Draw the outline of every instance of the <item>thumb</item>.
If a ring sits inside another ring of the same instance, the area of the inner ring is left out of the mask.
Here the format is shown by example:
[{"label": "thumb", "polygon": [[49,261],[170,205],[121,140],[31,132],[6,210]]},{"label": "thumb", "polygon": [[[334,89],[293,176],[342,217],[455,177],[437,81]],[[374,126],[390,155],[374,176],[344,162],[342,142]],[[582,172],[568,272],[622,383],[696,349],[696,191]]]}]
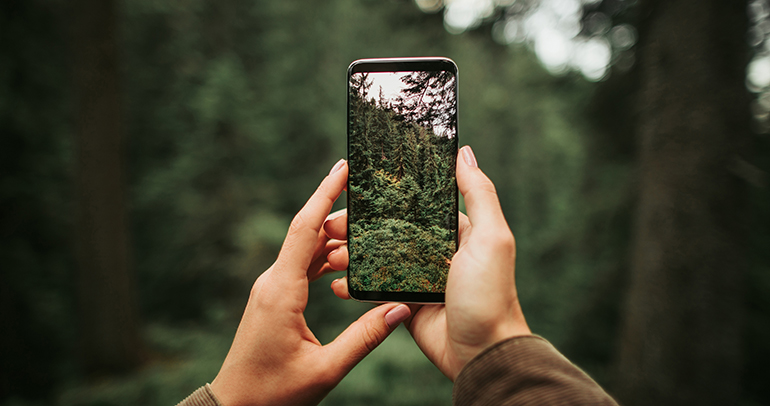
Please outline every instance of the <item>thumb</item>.
[{"label": "thumb", "polygon": [[403,304],[390,303],[378,306],[363,315],[346,329],[332,342],[327,345],[330,357],[342,370],[345,375],[367,355],[383,342],[397,326],[411,315],[409,307]]},{"label": "thumb", "polygon": [[456,167],[456,177],[459,190],[465,199],[465,204],[470,222],[474,227],[479,226],[484,229],[495,230],[502,224],[507,224],[502,211],[494,184],[479,168],[475,157],[470,146],[465,146],[458,151],[458,157]]}]

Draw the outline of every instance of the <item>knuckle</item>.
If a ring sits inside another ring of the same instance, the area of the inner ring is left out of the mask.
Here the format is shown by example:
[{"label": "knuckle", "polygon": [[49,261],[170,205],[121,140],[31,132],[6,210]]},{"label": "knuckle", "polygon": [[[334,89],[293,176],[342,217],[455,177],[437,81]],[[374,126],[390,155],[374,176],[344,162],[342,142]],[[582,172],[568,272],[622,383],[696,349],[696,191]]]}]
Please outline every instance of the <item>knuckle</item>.
[{"label": "knuckle", "polygon": [[264,289],[266,281],[270,276],[271,267],[266,271],[261,274],[254,283],[251,288],[249,296],[249,303],[254,305],[258,307],[268,306],[272,301],[270,297],[269,289]]},{"label": "knuckle", "polygon": [[466,193],[464,193],[466,198],[476,199],[480,201],[492,202],[493,201],[500,201],[495,186],[490,180],[486,178],[478,183]]},{"label": "knuckle", "polygon": [[508,228],[503,228],[497,231],[489,233],[486,238],[484,244],[491,248],[495,253],[509,257],[514,257],[516,249],[514,236]]},{"label": "knuckle", "polygon": [[264,273],[262,277],[261,275],[254,283],[250,291],[249,300],[251,301],[255,301],[259,299],[262,283],[263,285],[262,280],[264,276]]},{"label": "knuckle", "polygon": [[335,193],[332,187],[325,179],[319,186],[316,191],[315,196],[324,200],[326,204],[333,204],[338,194]]},{"label": "knuckle", "polygon": [[290,234],[296,233],[297,232],[305,228],[307,224],[302,212],[301,211],[295,215],[290,224],[289,229]]},{"label": "knuckle", "polygon": [[325,196],[331,195],[330,194],[331,190],[328,183],[325,178],[325,180],[320,183],[317,189],[317,191],[320,195]]},{"label": "knuckle", "polygon": [[361,337],[365,347],[368,353],[373,351],[381,342],[381,336],[378,330],[372,327],[363,329],[361,333],[362,337]]},{"label": "knuckle", "polygon": [[477,186],[479,190],[484,192],[494,194],[496,197],[497,193],[496,188],[492,181],[488,179],[483,180],[485,181],[480,182]]},{"label": "knuckle", "polygon": [[515,240],[513,234],[508,230],[504,230],[506,231],[502,232],[499,238],[499,248],[507,253],[515,254],[516,245],[515,244]]}]

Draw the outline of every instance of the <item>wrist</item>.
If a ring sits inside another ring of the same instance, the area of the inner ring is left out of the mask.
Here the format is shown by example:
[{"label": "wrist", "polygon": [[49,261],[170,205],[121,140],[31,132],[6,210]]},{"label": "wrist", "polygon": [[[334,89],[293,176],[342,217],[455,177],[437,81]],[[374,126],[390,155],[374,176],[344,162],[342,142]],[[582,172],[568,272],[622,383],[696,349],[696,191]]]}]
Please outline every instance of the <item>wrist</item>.
[{"label": "wrist", "polygon": [[213,397],[216,401],[218,406],[231,406],[234,404],[230,396],[226,386],[222,384],[222,378],[218,375],[211,383],[207,385]]},{"label": "wrist", "polygon": [[463,343],[459,341],[453,341],[452,346],[452,353],[455,355],[453,360],[448,363],[453,366],[445,375],[454,382],[462,369],[471,361],[489,349],[503,342],[516,337],[528,336],[532,336],[531,331],[522,316],[519,320],[511,320],[511,322],[498,325],[481,339],[473,340],[474,342],[467,341]]}]

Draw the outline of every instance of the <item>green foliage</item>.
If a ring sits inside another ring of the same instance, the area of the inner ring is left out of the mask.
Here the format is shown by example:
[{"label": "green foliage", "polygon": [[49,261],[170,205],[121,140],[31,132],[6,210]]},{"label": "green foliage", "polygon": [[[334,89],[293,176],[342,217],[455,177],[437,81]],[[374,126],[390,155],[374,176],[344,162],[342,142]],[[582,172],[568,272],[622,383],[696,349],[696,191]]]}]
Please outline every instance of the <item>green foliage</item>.
[{"label": "green foliage", "polygon": [[[455,137],[436,135],[430,127],[434,119],[430,108],[427,113],[416,108],[414,104],[394,106],[384,101],[367,100],[365,96],[370,86],[366,74],[354,74],[351,79],[349,121],[349,159],[350,163],[349,218],[350,285],[354,290],[372,291],[443,292],[452,257],[456,249],[457,223],[455,165],[457,149]],[[454,114],[449,114],[448,122],[454,123]],[[447,78],[448,86],[454,83],[454,78]]]},{"label": "green foliage", "polygon": [[[197,1],[135,0],[121,4],[124,85],[129,139],[130,213],[135,267],[144,321],[165,328],[167,340],[148,339],[148,351],[154,361],[172,355],[181,365],[210,365],[180,386],[163,379],[176,373],[169,369],[112,382],[132,400],[142,392],[141,404],[159,405],[212,378],[216,370],[205,358],[205,343],[220,349],[231,337],[254,279],[272,263],[291,219],[335,161],[345,155],[346,65],[361,57],[446,55],[461,66],[459,130],[463,143],[472,145],[482,168],[496,184],[504,210],[519,244],[517,271],[521,300],[533,330],[560,345],[569,341],[572,316],[588,299],[599,277],[621,262],[624,241],[609,234],[613,218],[623,219],[628,161],[592,168],[589,128],[582,118],[580,108],[590,97],[592,87],[573,77],[554,78],[545,73],[526,49],[501,48],[484,35],[453,36],[445,32],[441,15],[424,15],[412,3],[336,0],[309,7],[304,3],[280,1]],[[79,377],[73,343],[76,316],[72,307],[72,265],[69,241],[71,231],[69,90],[66,57],[66,14],[48,2],[16,2],[31,14],[18,21],[4,8],[8,43],[1,54],[14,65],[3,64],[2,157],[3,177],[3,300],[14,300],[8,312],[15,320],[4,337],[13,338],[2,357],[43,376],[48,392],[33,387],[53,405],[64,391],[107,404],[118,402]],[[366,360],[329,397],[332,404],[447,404],[452,386],[403,335]],[[328,277],[312,285],[306,319],[323,343],[331,340],[368,307],[360,303],[340,301],[328,291]],[[161,342],[184,341],[199,329],[230,332],[221,342],[201,340],[202,349],[171,349]],[[397,163],[410,173],[427,161],[428,151],[404,143],[391,146],[401,156],[418,150],[418,156]],[[407,198],[431,171],[418,171],[420,176],[402,177],[399,198]],[[422,210],[409,220],[444,218]],[[603,336],[596,346],[611,349],[611,337]],[[223,308],[223,317],[211,317],[211,308]],[[409,362],[391,355],[409,351]],[[13,396],[27,398],[29,392],[15,391]],[[384,172],[399,173],[395,163]],[[436,230],[424,226],[426,236]]]},{"label": "green foliage", "polygon": [[[502,205],[519,243],[519,292],[532,329],[559,344],[567,341],[570,315],[591,289],[597,276],[616,260],[610,249],[604,258],[582,249],[580,238],[594,217],[584,215],[588,206],[599,218],[618,209],[627,162],[596,179],[597,187],[585,197],[588,135],[578,107],[590,97],[590,86],[572,77],[552,78],[524,50],[499,47],[483,35],[452,36],[445,31],[440,15],[424,15],[412,3],[335,0],[316,6],[284,1],[194,1],[138,0],[122,3],[121,16],[129,154],[130,204],[133,250],[144,322],[164,326],[168,339],[147,341],[152,360],[165,359],[170,352],[180,365],[210,365],[180,386],[169,382],[172,370],[132,376],[112,383],[132,400],[141,392],[141,404],[159,405],[214,377],[215,369],[204,357],[206,342],[217,349],[230,339],[254,279],[272,263],[291,219],[335,161],[345,155],[346,65],[358,58],[392,56],[445,55],[455,60],[461,68],[459,122],[462,142],[472,145],[482,168],[497,185]],[[0,297],[22,303],[3,315],[14,315],[12,351],[14,365],[37,365],[35,371],[44,373],[49,391],[37,391],[53,405],[64,392],[107,404],[118,402],[79,377],[73,343],[76,316],[72,310],[70,235],[70,134],[65,33],[67,14],[45,2],[17,2],[31,12],[29,24],[4,24],[11,45],[2,52],[19,67],[3,69],[3,147],[4,189],[3,278],[7,288]],[[403,335],[368,358],[329,397],[332,404],[447,404],[452,386]],[[305,317],[322,342],[330,341],[369,306],[339,300],[328,291],[328,277],[312,285]],[[391,146],[398,156],[417,155],[382,169],[383,173],[413,172],[429,159],[429,151],[404,143]],[[202,348],[172,350],[161,342],[184,341],[198,330],[230,332],[229,337],[201,342]],[[420,176],[403,177],[397,198],[406,198],[438,171],[418,171]],[[614,249],[623,243],[607,238],[600,223],[590,241]],[[441,213],[419,210],[409,221],[444,221]],[[429,246],[434,230],[428,224],[420,241]],[[223,308],[223,317],[211,317],[211,308]],[[391,355],[409,352],[409,362]],[[405,211],[400,203],[391,206],[393,212]],[[408,130],[419,138],[419,127]]]},{"label": "green foliage", "polygon": [[[73,309],[71,127],[66,2],[53,0],[5,0],[0,7],[2,40],[0,71],[0,298],[2,325],[0,404],[123,404],[170,405],[213,378],[231,340],[253,280],[272,263],[291,219],[335,161],[345,155],[345,68],[355,58],[434,55],[450,56],[460,66],[459,130],[463,144],[472,144],[480,165],[496,185],[505,215],[517,239],[517,284],[524,311],[534,332],[545,336],[604,383],[609,379],[604,369],[614,350],[614,325],[622,298],[633,197],[633,124],[615,132],[594,124],[584,116],[597,88],[572,75],[551,77],[525,48],[496,46],[485,32],[447,35],[441,14],[424,14],[407,1],[334,0],[314,3],[275,1],[132,0],[121,3],[123,88],[128,113],[130,194],[134,267],[138,277],[150,364],[133,375],[90,382],[79,376],[73,344],[77,317]],[[403,330],[398,330],[331,393],[325,405],[448,405],[452,384],[426,360]],[[748,391],[757,394],[756,404],[767,402],[765,362],[770,356],[768,322],[767,188],[755,192],[751,241],[753,249],[747,341]],[[329,342],[369,307],[365,304],[340,301],[328,290],[331,275],[311,285],[306,321],[322,342]],[[404,176],[388,210],[400,213],[421,179]],[[384,185],[399,166],[393,165],[375,179],[375,169],[366,175]],[[598,122],[618,119],[611,109],[596,113]],[[411,173],[426,155],[400,162]],[[756,153],[765,160],[757,166],[768,172],[766,142]],[[392,147],[400,157],[414,148],[402,143]],[[423,227],[427,242],[434,229]],[[429,212],[409,219],[430,218]]]},{"label": "green foliage", "polygon": [[216,374],[229,348],[232,333],[231,329],[221,330],[209,329],[192,326],[181,328],[160,324],[150,324],[145,329],[145,341],[165,355],[156,358],[149,364],[134,374],[127,376],[110,377],[97,382],[74,385],[65,385],[58,397],[56,404],[62,406],[125,406],[142,404],[163,405],[174,405],[183,399],[206,382],[210,382]]},{"label": "green foliage", "polygon": [[377,219],[372,221],[360,221],[350,227],[351,238],[349,242],[350,264],[356,264],[355,268],[351,268],[350,283],[357,290],[380,291],[428,292],[444,292],[446,285],[446,280],[451,259],[455,251],[455,244],[450,231],[437,226],[432,226],[427,229],[405,220],[387,219]]}]

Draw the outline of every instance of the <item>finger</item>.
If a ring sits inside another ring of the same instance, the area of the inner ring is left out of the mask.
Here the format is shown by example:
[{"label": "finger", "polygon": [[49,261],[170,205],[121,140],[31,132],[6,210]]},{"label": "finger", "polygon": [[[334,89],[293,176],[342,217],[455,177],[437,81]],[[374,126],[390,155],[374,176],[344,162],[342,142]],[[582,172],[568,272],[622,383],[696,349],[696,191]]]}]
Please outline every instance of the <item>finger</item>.
[{"label": "finger", "polygon": [[[331,253],[336,251],[346,243],[344,241],[332,240],[326,243],[317,258],[315,258],[308,268],[307,277],[310,282],[314,281],[325,275],[327,273],[339,270],[331,266],[327,259],[330,254]],[[338,261],[337,266],[339,266],[339,256],[334,259]]]},{"label": "finger", "polygon": [[465,214],[460,212],[458,218],[459,224],[458,229],[459,233],[460,247],[467,243],[467,236],[471,229],[471,224],[468,218]]},{"label": "finger", "polygon": [[310,264],[318,241],[321,228],[334,202],[340,195],[346,183],[348,168],[346,161],[342,160],[333,168],[331,173],[323,180],[315,192],[292,221],[287,235],[276,262],[276,269],[291,272],[297,277],[306,278],[308,268]]},{"label": "finger", "polygon": [[347,239],[347,209],[342,209],[328,216],[328,217],[323,226],[325,233],[331,238],[341,240]]},{"label": "finger", "polygon": [[336,364],[343,374],[347,373],[359,362],[385,340],[388,335],[402,322],[410,316],[410,308],[403,304],[390,303],[378,306],[370,310],[353,323],[332,342],[326,346],[332,362]]},{"label": "finger", "polygon": [[418,346],[426,356],[430,360],[440,368],[441,372],[446,374],[440,366],[446,362],[442,359],[445,349],[445,339],[444,335],[447,331],[447,322],[446,307],[443,305],[424,305],[414,311],[413,315],[404,323]]},{"label": "finger", "polygon": [[349,300],[350,298],[348,289],[347,276],[342,278],[336,279],[331,283],[331,287],[335,295],[340,298],[344,300]]},{"label": "finger", "polygon": [[462,233],[462,229],[465,228],[469,227],[471,225],[467,215],[461,212],[458,212],[458,217],[459,227]]},{"label": "finger", "polygon": [[408,304],[409,307],[411,312],[411,315],[403,322],[405,327],[409,330],[411,329],[411,324],[413,320],[419,312],[421,308],[426,305],[418,304]]},{"label": "finger", "polygon": [[421,330],[438,331],[444,331],[442,330],[436,329],[435,323],[446,317],[442,310],[446,308],[444,304],[427,304],[423,305],[410,305],[412,315],[403,323],[413,336]]},{"label": "finger", "polygon": [[346,270],[348,266],[349,258],[348,250],[346,245],[340,245],[339,247],[329,253],[327,257],[328,262],[331,268],[336,271],[342,271]]},{"label": "finger", "polygon": [[321,231],[318,234],[316,243],[315,248],[313,254],[311,258],[311,266],[312,268],[312,263],[316,262],[320,258],[325,259],[326,255],[331,251],[327,249],[327,244],[329,243],[330,239],[325,232]]},{"label": "finger", "polygon": [[469,219],[471,224],[485,228],[489,227],[493,229],[507,224],[503,215],[496,189],[491,181],[477,166],[475,157],[469,145],[460,149],[456,167],[458,188],[464,197]]}]

